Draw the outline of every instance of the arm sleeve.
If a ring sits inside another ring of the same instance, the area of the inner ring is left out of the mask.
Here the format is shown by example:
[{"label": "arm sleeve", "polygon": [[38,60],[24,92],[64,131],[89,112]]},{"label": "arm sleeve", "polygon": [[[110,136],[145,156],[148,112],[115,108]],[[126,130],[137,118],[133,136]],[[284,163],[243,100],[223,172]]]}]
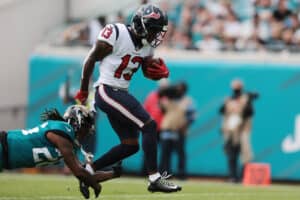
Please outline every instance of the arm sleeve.
[{"label": "arm sleeve", "polygon": [[75,134],[73,129],[68,123],[59,121],[54,121],[56,122],[49,123],[49,126],[48,131],[54,132],[54,133],[59,135],[67,139],[68,139],[72,144],[75,138]]}]

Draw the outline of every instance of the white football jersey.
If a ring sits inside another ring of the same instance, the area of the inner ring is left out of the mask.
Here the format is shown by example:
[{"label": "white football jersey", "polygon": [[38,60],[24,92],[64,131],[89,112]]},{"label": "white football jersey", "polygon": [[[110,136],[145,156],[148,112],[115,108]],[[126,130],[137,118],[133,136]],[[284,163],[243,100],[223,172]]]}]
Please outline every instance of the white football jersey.
[{"label": "white football jersey", "polygon": [[126,25],[118,23],[116,24],[109,24],[104,27],[101,31],[98,37],[98,40],[104,41],[113,46],[112,53],[105,57],[101,62],[99,68],[100,75],[98,80],[95,85],[104,84],[116,87],[121,88],[127,89],[132,76],[138,69],[144,58],[153,54],[153,49],[150,45],[144,46],[140,49],[136,50],[134,43],[131,38],[129,31]]}]

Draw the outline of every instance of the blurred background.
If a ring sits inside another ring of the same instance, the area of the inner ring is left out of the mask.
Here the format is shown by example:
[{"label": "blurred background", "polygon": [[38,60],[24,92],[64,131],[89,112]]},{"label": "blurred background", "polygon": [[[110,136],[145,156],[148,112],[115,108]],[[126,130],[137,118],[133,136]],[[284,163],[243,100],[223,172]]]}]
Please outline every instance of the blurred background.
[{"label": "blurred background", "polygon": [[[300,123],[299,119],[300,106],[299,102],[300,96],[300,0],[158,0],[149,2],[158,4],[169,15],[169,29],[164,42],[155,52],[155,56],[164,58],[171,71],[170,84],[184,81],[188,86],[187,94],[193,101],[195,115],[185,134],[186,167],[185,172],[187,176],[206,176],[223,177],[228,176],[228,167],[223,147],[224,143],[222,129],[223,118],[219,111],[227,97],[232,95],[231,81],[237,78],[243,81],[244,91],[259,93],[259,99],[254,103],[255,114],[251,115],[252,125],[250,133],[253,156],[251,162],[266,163],[271,166],[271,176],[273,180],[300,181]],[[116,1],[88,0],[1,0],[0,5],[0,55],[0,89],[1,93],[0,110],[0,126],[3,130],[32,127],[39,123],[39,114],[46,108],[56,107],[62,112],[72,102],[68,99],[78,89],[83,59],[96,39],[98,33],[105,24],[118,22],[128,24],[134,11],[145,1],[131,0]],[[100,113],[97,119],[97,132],[94,153],[98,156],[110,148],[118,140],[104,115]],[[140,101],[144,102],[148,94],[159,87],[157,82],[145,79],[140,71],[132,80],[130,89]],[[140,173],[142,166],[142,152],[124,161],[124,169],[130,173]],[[176,174],[178,157],[171,156],[171,170]],[[97,78],[98,72],[94,72],[94,78]]]}]

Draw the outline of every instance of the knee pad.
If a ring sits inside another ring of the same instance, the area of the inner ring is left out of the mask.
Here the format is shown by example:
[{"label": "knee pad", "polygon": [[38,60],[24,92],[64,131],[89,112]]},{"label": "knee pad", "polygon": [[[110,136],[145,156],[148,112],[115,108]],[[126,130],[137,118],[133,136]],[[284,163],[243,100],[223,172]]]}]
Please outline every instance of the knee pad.
[{"label": "knee pad", "polygon": [[152,133],[157,131],[157,123],[153,120],[151,120],[151,121],[145,124],[142,128],[142,130],[141,128],[142,133],[146,133],[148,132]]}]

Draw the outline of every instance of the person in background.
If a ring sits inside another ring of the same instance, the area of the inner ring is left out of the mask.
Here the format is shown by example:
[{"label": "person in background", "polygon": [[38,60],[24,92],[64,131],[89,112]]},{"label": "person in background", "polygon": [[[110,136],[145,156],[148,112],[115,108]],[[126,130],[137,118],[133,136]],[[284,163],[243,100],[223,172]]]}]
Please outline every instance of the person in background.
[{"label": "person in background", "polygon": [[240,178],[238,167],[238,158],[240,154],[243,165],[242,170],[246,164],[251,161],[253,156],[252,151],[250,140],[250,135],[252,127],[252,119],[254,114],[253,101],[259,97],[258,93],[254,92],[246,92],[243,90],[244,86],[242,80],[236,79],[231,82],[232,95],[225,100],[221,107],[219,111],[223,118],[221,131],[222,131],[224,139],[224,148],[227,159],[229,171],[229,181],[234,182],[238,182]]},{"label": "person in background", "polygon": [[65,44],[70,45],[76,44],[89,46],[93,46],[97,39],[97,37],[102,28],[106,25],[106,16],[100,15],[100,16],[87,22],[83,22],[73,25],[64,31],[63,36],[63,40]]},{"label": "person in background", "polygon": [[185,144],[188,128],[195,119],[195,110],[191,98],[186,95],[187,89],[187,84],[184,82],[180,82],[166,89],[161,93],[161,98],[160,102],[163,112],[164,116],[161,123],[161,128],[160,139],[161,147],[160,172],[171,171],[171,160],[172,152],[175,151],[178,155],[178,169],[177,174],[180,179],[186,179],[186,157]]}]

